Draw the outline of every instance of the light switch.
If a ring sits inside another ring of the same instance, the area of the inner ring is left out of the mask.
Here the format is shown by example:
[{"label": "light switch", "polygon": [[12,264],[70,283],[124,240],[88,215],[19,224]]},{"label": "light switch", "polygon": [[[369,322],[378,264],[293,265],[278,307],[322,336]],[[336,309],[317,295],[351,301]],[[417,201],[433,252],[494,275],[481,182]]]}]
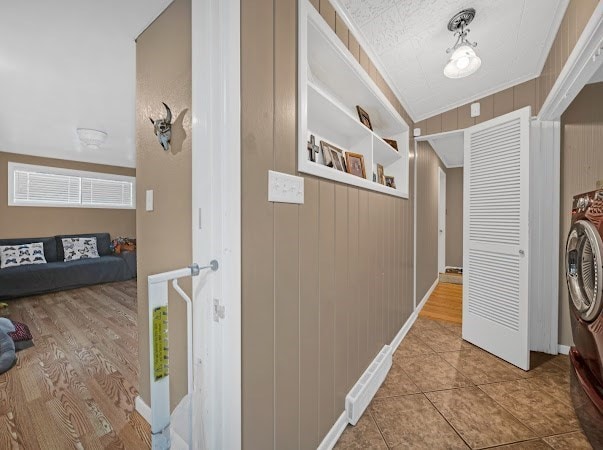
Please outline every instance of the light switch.
[{"label": "light switch", "polygon": [[421,129],[419,128],[414,128],[413,132],[413,136],[416,137],[422,136],[421,135]]},{"label": "light switch", "polygon": [[480,109],[480,103],[478,102],[474,103],[473,102],[470,106],[471,110],[471,116],[472,118],[480,116],[481,113]]},{"label": "light switch", "polygon": [[272,202],[304,204],[304,179],[300,177],[273,171],[269,171],[268,200]]},{"label": "light switch", "polygon": [[153,192],[154,194],[153,190],[146,190],[146,211],[153,211],[154,207],[153,202],[154,204]]}]

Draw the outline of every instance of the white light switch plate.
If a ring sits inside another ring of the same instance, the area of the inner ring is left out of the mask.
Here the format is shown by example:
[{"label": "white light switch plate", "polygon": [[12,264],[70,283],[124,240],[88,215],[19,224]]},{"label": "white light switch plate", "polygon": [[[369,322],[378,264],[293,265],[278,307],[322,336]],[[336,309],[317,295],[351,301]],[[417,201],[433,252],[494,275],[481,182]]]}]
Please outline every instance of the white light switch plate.
[{"label": "white light switch plate", "polygon": [[154,194],[153,190],[146,190],[146,211],[153,211],[154,205],[154,198],[153,200],[154,195],[152,194]]},{"label": "white light switch plate", "polygon": [[304,179],[300,177],[273,171],[269,171],[268,200],[272,202],[303,204],[304,202]]},{"label": "white light switch plate", "polygon": [[480,111],[480,103],[478,102],[474,103],[472,103],[470,107],[471,107],[471,116],[472,118],[480,116],[481,112]]},{"label": "white light switch plate", "polygon": [[421,129],[419,128],[414,128],[413,132],[413,136],[416,137],[422,136],[421,135]]}]

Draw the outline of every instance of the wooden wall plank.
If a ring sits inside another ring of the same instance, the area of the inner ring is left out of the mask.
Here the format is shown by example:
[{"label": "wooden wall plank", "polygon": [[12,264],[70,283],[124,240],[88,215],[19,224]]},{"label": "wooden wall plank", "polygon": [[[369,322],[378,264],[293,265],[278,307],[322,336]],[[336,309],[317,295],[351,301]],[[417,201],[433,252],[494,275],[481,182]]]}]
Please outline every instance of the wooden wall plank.
[{"label": "wooden wall plank", "polygon": [[359,59],[360,65],[364,68],[367,73],[369,73],[370,63],[368,56],[362,47],[360,45],[359,50]]},{"label": "wooden wall plank", "polygon": [[275,381],[273,372],[274,362],[274,253],[273,205],[267,201],[267,171],[273,168],[273,136],[274,90],[273,67],[273,26],[257,27],[257,23],[273,23],[273,2],[269,0],[243,1],[241,5],[242,65],[241,81],[242,135],[242,190],[245,194],[242,204],[242,320],[244,325],[242,330],[243,412],[243,441],[247,448],[274,448],[274,391]]},{"label": "wooden wall plank", "polygon": [[425,120],[425,135],[429,135],[439,133],[442,131],[442,116],[439,114]]},{"label": "wooden wall plank", "polygon": [[348,275],[348,187],[341,184],[335,184],[335,227],[333,239],[335,244],[335,289],[337,293],[335,304],[335,319],[334,323],[335,341],[335,363],[334,382],[335,386],[334,407],[336,418],[342,413],[345,403],[345,397],[349,391],[347,371],[348,343],[348,330],[349,296],[347,295]]},{"label": "wooden wall plank", "polygon": [[320,350],[319,337],[320,333],[319,322],[320,313],[319,262],[319,182],[313,178],[306,178],[304,190],[305,204],[300,205],[299,222],[300,297],[299,301],[300,315],[300,334],[304,338],[300,340],[300,409],[300,448],[316,448],[322,439],[319,433],[319,360]]},{"label": "wooden wall plank", "polygon": [[326,181],[320,181],[319,200],[319,236],[320,302],[320,323],[319,327],[320,337],[320,384],[319,388],[320,398],[319,423],[321,436],[325,436],[331,428],[336,419],[334,405],[335,351],[334,347],[335,339],[334,331],[335,309],[335,302],[337,298],[337,288],[335,282],[335,244],[334,240],[335,232],[335,187],[333,183]]},{"label": "wooden wall plank", "polygon": [[509,88],[494,94],[493,97],[493,117],[495,117],[506,114],[514,110],[514,91],[513,87]]},{"label": "wooden wall plank", "polygon": [[360,47],[358,42],[351,32],[350,34],[349,32],[348,41],[348,48],[354,57],[359,63],[360,61]]},{"label": "wooden wall plank", "polygon": [[472,118],[470,112],[470,104],[466,104],[457,108],[458,112],[458,127],[461,129],[467,128],[475,124],[475,118]]},{"label": "wooden wall plank", "polygon": [[[274,328],[275,424],[275,448],[294,448],[299,446],[299,408],[290,406],[300,404],[299,335],[299,293],[300,289],[299,270],[299,207],[293,204],[283,204],[277,203],[274,207]],[[274,7],[274,151],[274,166],[277,171],[294,174],[296,170],[296,155],[288,149],[295,147],[297,124],[294,115],[289,113],[296,110],[296,62],[297,36],[289,31],[296,26],[297,8],[294,2],[275,2]]]},{"label": "wooden wall plank", "polygon": [[370,304],[371,296],[369,288],[370,283],[365,282],[370,276],[370,251],[371,239],[369,225],[369,196],[367,191],[363,190],[359,190],[358,194],[359,200],[358,204],[359,226],[359,267],[362,277],[361,285],[359,291],[360,295],[359,302],[358,322],[359,336],[359,369],[361,373],[365,370],[370,361],[369,353],[369,332],[370,328],[369,324]]},{"label": "wooden wall plank", "polygon": [[348,28],[343,20],[341,16],[336,13],[335,30],[337,35],[347,48],[349,46],[349,32]]},{"label": "wooden wall plank", "polygon": [[442,125],[441,127],[443,132],[452,131],[458,129],[458,112],[457,108],[455,108],[446,112],[441,115],[442,119],[441,118]]},{"label": "wooden wall plank", "polygon": [[348,311],[348,350],[347,359],[348,367],[347,372],[348,376],[347,383],[348,389],[355,384],[361,374],[359,370],[359,350],[360,346],[359,319],[359,309],[361,285],[364,278],[360,268],[359,221],[359,190],[351,188],[348,191],[348,268],[347,296],[349,300]]},{"label": "wooden wall plank", "polygon": [[334,32],[335,31],[336,15],[335,9],[331,4],[329,0],[320,0],[319,11],[321,15],[325,20]]},{"label": "wooden wall plank", "polygon": [[490,95],[479,100],[480,106],[480,115],[475,118],[476,123],[481,123],[491,119],[494,117],[494,106],[493,97],[494,96]]},{"label": "wooden wall plank", "polygon": [[522,108],[526,106],[531,106],[532,111],[532,115],[534,115],[536,108],[536,96],[537,88],[535,79],[533,79],[517,85],[513,87],[513,109],[516,110]]}]

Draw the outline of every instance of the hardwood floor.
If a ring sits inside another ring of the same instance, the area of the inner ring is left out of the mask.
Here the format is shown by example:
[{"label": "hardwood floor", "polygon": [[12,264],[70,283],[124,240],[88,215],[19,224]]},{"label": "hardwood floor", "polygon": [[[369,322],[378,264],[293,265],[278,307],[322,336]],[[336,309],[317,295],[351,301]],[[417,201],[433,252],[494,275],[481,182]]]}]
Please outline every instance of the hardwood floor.
[{"label": "hardwood floor", "polygon": [[460,324],[462,323],[462,285],[459,284],[445,283],[440,282],[425,304],[418,317],[421,317]]},{"label": "hardwood floor", "polygon": [[9,318],[28,324],[36,346],[19,352],[17,366],[0,376],[0,449],[39,449],[43,450],[88,449],[150,449],[150,432],[148,424],[134,409],[134,399],[137,394],[138,372],[138,348],[136,282],[132,281],[108,284],[9,301]]}]

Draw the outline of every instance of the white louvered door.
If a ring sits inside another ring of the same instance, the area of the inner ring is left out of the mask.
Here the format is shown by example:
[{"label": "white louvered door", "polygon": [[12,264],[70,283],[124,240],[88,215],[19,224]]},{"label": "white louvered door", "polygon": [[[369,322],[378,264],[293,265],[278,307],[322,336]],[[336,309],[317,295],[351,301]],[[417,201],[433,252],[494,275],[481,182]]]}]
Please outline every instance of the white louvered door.
[{"label": "white louvered door", "polygon": [[529,369],[528,291],[529,281],[528,227],[529,195],[529,150],[530,107],[522,109],[469,128],[465,132],[464,179],[464,251],[463,320],[462,334],[464,339],[525,370]]}]

